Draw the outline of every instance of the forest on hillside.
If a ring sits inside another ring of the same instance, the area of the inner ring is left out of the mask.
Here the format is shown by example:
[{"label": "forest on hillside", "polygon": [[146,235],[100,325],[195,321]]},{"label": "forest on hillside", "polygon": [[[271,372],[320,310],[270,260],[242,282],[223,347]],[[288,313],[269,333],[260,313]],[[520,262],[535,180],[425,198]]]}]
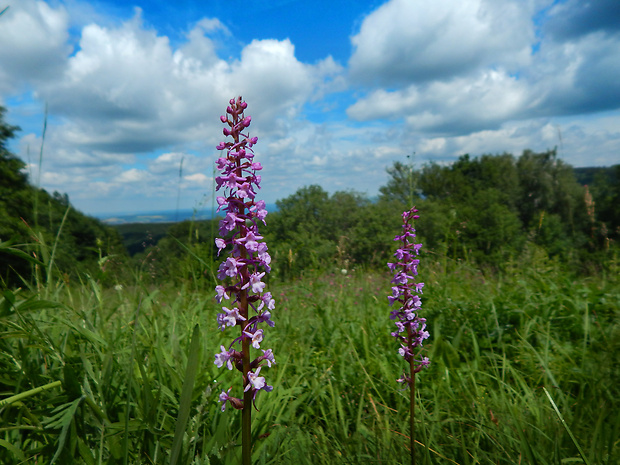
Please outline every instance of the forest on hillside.
[{"label": "forest on hillside", "polygon": [[127,255],[122,244],[121,236],[116,231],[97,220],[82,213],[71,206],[68,195],[57,192],[49,193],[44,189],[34,186],[29,179],[26,164],[8,150],[7,143],[20,128],[6,124],[5,117],[6,110],[0,106],[0,286],[27,286],[37,274],[45,274],[46,270],[57,270],[68,280],[72,274],[75,279],[78,269],[85,273],[93,273],[103,264],[104,254],[123,258]]}]

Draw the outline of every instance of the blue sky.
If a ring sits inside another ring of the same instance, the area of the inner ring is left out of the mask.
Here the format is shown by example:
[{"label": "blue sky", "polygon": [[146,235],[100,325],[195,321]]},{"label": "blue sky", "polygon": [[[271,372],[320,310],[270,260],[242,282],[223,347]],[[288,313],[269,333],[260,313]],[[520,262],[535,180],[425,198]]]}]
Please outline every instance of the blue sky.
[{"label": "blue sky", "polygon": [[[250,134],[260,137],[255,156],[264,164],[261,197],[270,204],[305,185],[318,184],[330,192],[353,189],[373,197],[387,181],[386,168],[414,153],[417,167],[430,162],[449,163],[463,154],[510,153],[518,155],[525,149],[541,151],[558,146],[560,158],[574,166],[607,166],[620,163],[620,3],[616,0],[441,0],[337,1],[257,0],[242,2],[233,10],[229,1],[152,1],[6,0],[0,7],[11,7],[0,18],[0,104],[8,108],[7,120],[23,128],[10,148],[28,163],[32,179],[48,190],[68,193],[74,206],[91,215],[175,209],[180,188],[182,209],[210,205],[216,144],[223,139],[219,118],[229,99],[241,93],[253,118]],[[49,118],[40,174],[38,160],[46,104]]]}]

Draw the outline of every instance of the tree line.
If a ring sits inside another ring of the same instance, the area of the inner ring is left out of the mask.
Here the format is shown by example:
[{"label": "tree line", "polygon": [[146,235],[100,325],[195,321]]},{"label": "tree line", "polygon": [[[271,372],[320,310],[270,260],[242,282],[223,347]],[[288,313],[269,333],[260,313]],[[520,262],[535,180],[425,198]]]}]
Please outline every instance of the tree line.
[{"label": "tree line", "polygon": [[500,155],[462,156],[452,165],[429,163],[418,169],[409,164],[397,162],[387,170],[390,176],[387,184],[381,187],[379,199],[372,203],[364,196],[350,192],[338,192],[330,196],[319,186],[306,187],[277,203],[279,210],[271,216],[266,231],[276,249],[279,267],[288,272],[295,272],[327,262],[349,261],[352,266],[380,266],[390,257],[394,247],[391,240],[400,223],[400,213],[415,204],[420,211],[420,219],[416,222],[420,239],[427,251],[439,258],[469,261],[473,264],[498,269],[520,260],[526,261],[525,251],[535,249],[551,258],[595,268],[612,254],[620,234],[620,164],[604,171],[591,185],[584,187],[577,182],[574,169],[559,159],[555,149],[540,153],[526,150],[518,157],[505,153]]},{"label": "tree line", "polygon": [[[518,158],[510,154],[473,156],[465,155],[449,166],[431,162],[416,170],[412,165],[396,162],[388,169],[389,181],[381,187],[379,198],[371,200],[363,194],[350,191],[329,193],[319,185],[304,186],[293,194],[276,202],[278,209],[267,216],[267,225],[261,228],[273,257],[273,277],[287,278],[325,269],[348,270],[359,267],[381,269],[394,253],[393,237],[399,230],[402,212],[413,204],[419,208],[421,217],[417,222],[418,234],[427,254],[438,261],[466,261],[475,266],[500,271],[507,266],[527,266],[533,253],[587,270],[597,271],[615,255],[620,234],[620,165],[599,171],[588,187],[577,182],[574,169],[559,159],[555,150],[538,153],[526,150]],[[176,276],[187,275],[188,262],[199,256],[209,262],[216,254],[212,239],[217,221],[178,223],[170,228],[167,236],[158,243],[160,261]]]}]

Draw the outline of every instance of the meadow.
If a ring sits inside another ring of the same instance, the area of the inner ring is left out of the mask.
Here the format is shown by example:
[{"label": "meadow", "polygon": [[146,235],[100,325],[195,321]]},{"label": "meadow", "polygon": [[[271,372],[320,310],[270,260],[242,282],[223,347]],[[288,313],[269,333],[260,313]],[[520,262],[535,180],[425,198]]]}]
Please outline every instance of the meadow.
[{"label": "meadow", "polygon": [[[394,337],[388,295],[394,296],[386,262],[392,259],[402,211],[416,202],[422,213],[417,226],[423,246],[417,283],[425,282],[419,316],[427,319],[429,335],[423,350],[431,365],[415,376],[415,447],[418,464],[620,464],[620,279],[617,244],[620,237],[620,164],[599,175],[590,190],[576,182],[573,169],[557,158],[557,152],[464,156],[449,167],[432,163],[417,170],[397,162],[387,170],[391,177],[375,202],[356,192],[327,192],[319,186],[306,186],[281,201],[259,233],[257,224],[266,217],[265,202],[253,201],[260,167],[247,156],[256,141],[239,132],[250,124],[239,96],[232,120],[220,117],[236,144],[222,142],[217,148],[231,150],[216,162],[224,175],[215,179],[226,195],[216,198],[226,218],[151,227],[146,239],[129,226],[122,246],[120,233],[73,209],[67,196],[30,185],[24,164],[3,145],[17,128],[4,124],[0,113],[0,464],[174,465],[243,464],[410,464],[410,391],[398,381],[406,367]],[[249,344],[263,337],[257,322],[268,323],[270,309],[275,323],[262,347],[274,351],[276,364],[268,369],[269,393],[257,380],[267,358]],[[225,325],[243,327],[242,355],[229,348],[231,331],[219,331]],[[243,412],[222,396],[233,384],[246,390]],[[215,297],[234,293],[226,315]],[[260,299],[266,307],[252,320],[247,309]],[[221,365],[233,358],[245,379]],[[251,405],[254,392],[258,394],[249,430]]]},{"label": "meadow", "polygon": [[[133,278],[106,288],[90,275],[68,283],[61,275],[24,290],[4,290],[0,304],[0,462],[4,464],[232,464],[240,462],[240,413],[230,408],[221,413],[217,395],[231,386],[231,372],[214,366],[214,355],[227,340],[217,327],[214,282],[205,275],[176,284],[149,285],[148,271],[136,269]],[[416,414],[418,464],[620,464],[620,314],[620,281],[616,257],[610,256],[607,266],[588,276],[566,267],[531,245],[501,273],[484,272],[464,262],[430,254],[423,255],[419,275],[426,284],[421,315],[426,316],[431,337],[424,344],[432,365],[417,375]],[[408,464],[408,393],[397,381],[405,367],[392,337],[387,298],[391,277],[387,270],[337,268],[306,272],[295,279],[273,279],[267,284],[277,302],[269,342],[278,362],[270,370],[271,393],[259,393],[253,419],[253,462],[259,464]]]}]

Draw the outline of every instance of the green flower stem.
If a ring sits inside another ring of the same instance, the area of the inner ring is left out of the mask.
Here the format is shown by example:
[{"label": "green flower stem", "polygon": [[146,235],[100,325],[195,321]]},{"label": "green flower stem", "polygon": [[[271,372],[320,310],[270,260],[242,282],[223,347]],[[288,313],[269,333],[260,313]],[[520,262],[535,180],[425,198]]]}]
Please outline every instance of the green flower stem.
[{"label": "green flower stem", "polygon": [[[243,402],[242,419],[242,465],[251,465],[251,453],[252,449],[251,430],[252,397],[252,390],[250,389],[244,392]],[[243,354],[244,382],[250,383],[247,377],[247,374],[250,370],[250,358],[249,354],[250,348],[250,340],[246,338],[243,341],[242,346]]]},{"label": "green flower stem", "polygon": [[[412,356],[409,361],[410,369],[410,437],[410,443],[411,465],[415,465],[416,461],[415,458],[415,422],[414,424],[415,416],[415,368],[414,359]],[[411,334],[411,330],[409,327],[409,339],[412,338]]]},{"label": "green flower stem", "polygon": [[[252,448],[251,427],[252,399],[252,389],[248,389],[244,394],[243,398],[242,421],[242,465],[251,465],[251,452]],[[250,339],[243,337],[243,329],[245,325],[249,320],[249,316],[247,294],[247,290],[241,290],[240,296],[239,307],[240,313],[245,319],[241,326],[242,340],[243,387],[245,387],[250,384],[248,374],[250,371]],[[241,256],[244,260],[247,256],[247,252],[244,246],[240,246]],[[244,273],[243,280],[245,283],[249,279],[247,269]]]}]

